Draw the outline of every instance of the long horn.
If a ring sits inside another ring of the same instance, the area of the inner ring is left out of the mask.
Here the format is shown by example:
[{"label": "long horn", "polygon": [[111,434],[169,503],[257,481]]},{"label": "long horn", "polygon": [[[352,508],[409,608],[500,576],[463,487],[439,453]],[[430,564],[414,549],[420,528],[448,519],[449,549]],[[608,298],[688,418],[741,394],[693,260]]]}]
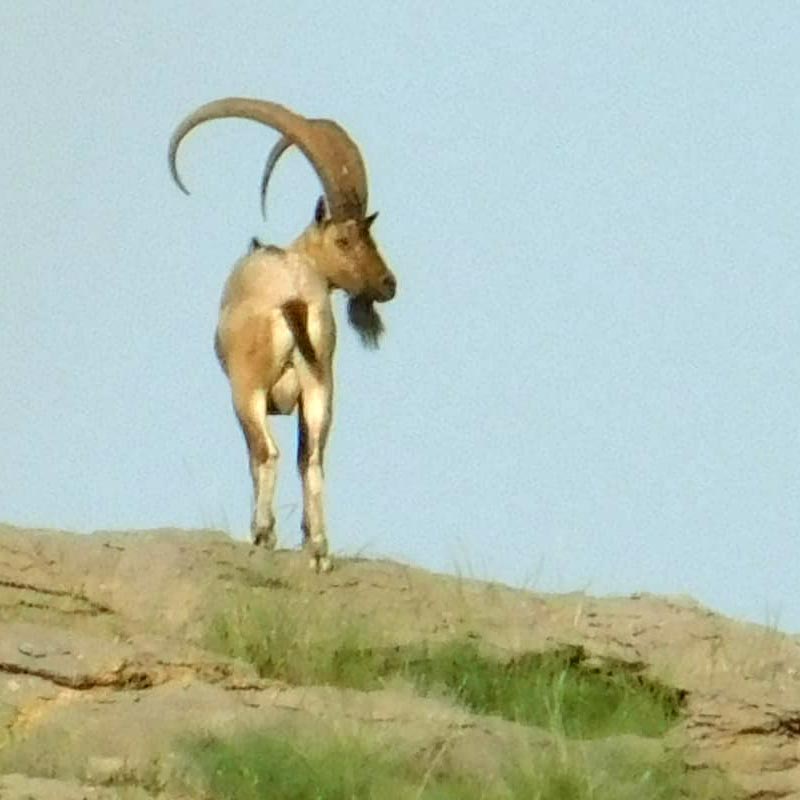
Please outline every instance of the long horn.
[{"label": "long horn", "polygon": [[[280,158],[294,143],[291,139],[284,135],[273,147],[268,156],[262,178],[260,190],[262,217],[266,220],[267,191],[270,178]],[[319,118],[321,119],[306,119],[307,123],[322,135],[329,137],[331,141],[338,142],[341,149],[346,153],[348,149],[354,146],[349,137],[339,125],[332,120]],[[364,174],[363,182],[364,192],[363,214],[366,214],[367,205],[366,200],[366,174]],[[346,157],[341,160],[346,163]],[[361,162],[361,169],[365,168]]]},{"label": "long horn", "polygon": [[[183,192],[188,192],[177,171],[176,157],[181,141],[194,128],[204,122],[216,119],[233,117],[251,119],[278,130],[288,142],[274,158],[272,165],[290,144],[297,144],[312,165],[321,181],[333,219],[364,218],[367,206],[367,189],[366,170],[357,145],[339,125],[330,120],[309,120],[276,103],[248,98],[226,98],[208,103],[195,110],[179,124],[172,136],[169,148],[169,165],[172,176]],[[279,148],[280,142],[273,149],[273,153]]]},{"label": "long horn", "polygon": [[262,177],[260,189],[260,194],[262,218],[266,221],[267,215],[266,211],[267,205],[267,190],[269,181],[272,173],[278,161],[285,151],[292,146],[293,142],[284,135],[273,147],[269,154]]}]

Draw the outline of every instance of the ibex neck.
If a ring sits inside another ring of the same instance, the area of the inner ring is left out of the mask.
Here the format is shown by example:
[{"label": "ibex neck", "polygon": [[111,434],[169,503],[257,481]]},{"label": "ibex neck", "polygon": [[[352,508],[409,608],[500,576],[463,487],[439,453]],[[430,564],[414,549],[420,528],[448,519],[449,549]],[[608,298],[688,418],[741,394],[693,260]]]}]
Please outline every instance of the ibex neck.
[{"label": "ibex neck", "polygon": [[313,261],[320,273],[324,271],[324,251],[322,238],[314,225],[311,225],[297,239],[292,242],[290,249],[294,252],[304,256]]}]

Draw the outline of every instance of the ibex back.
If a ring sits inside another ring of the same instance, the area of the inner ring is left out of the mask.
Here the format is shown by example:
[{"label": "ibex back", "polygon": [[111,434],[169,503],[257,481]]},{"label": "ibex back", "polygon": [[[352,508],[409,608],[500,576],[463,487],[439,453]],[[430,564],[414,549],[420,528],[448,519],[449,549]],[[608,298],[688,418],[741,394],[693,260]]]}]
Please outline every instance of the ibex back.
[{"label": "ibex back", "polygon": [[392,300],[397,282],[378,251],[369,229],[378,214],[367,215],[367,175],[358,147],[337,123],[323,119],[306,119],[275,103],[243,98],[229,98],[208,103],[190,114],[177,128],[170,141],[169,160],[172,175],[182,190],[188,193],[177,172],[176,155],[182,139],[196,126],[211,119],[238,117],[258,121],[281,132],[282,136],[268,157],[262,187],[262,204],[271,172],[284,150],[297,144],[315,169],[324,188],[310,225],[289,247],[262,246],[255,239],[251,251],[236,263],[224,287],[214,349],[231,386],[233,405],[247,444],[254,496],[251,530],[254,543],[273,549],[276,544],[275,521],[272,507],[279,451],[267,425],[267,415],[298,413],[297,461],[303,485],[303,537],[313,569],[326,572],[331,568],[323,506],[323,458],[332,415],[333,365],[336,331],[330,296],[333,289],[342,289],[349,295],[348,316],[367,346],[376,346],[384,327],[372,303]]}]

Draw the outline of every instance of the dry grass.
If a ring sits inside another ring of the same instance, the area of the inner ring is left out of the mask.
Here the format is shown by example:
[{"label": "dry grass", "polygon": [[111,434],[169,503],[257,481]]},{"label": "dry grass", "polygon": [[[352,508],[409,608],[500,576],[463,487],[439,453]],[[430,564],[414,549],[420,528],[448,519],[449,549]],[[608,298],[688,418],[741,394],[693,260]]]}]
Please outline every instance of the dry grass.
[{"label": "dry grass", "polygon": [[[185,745],[204,790],[217,800],[266,798],[425,798],[430,800],[525,798],[536,800],[730,800],[734,795],[723,779],[688,774],[677,754],[669,754],[658,740],[679,720],[682,695],[678,691],[648,680],[622,662],[590,663],[579,647],[502,659],[486,654],[473,640],[458,638],[444,643],[401,646],[381,646],[380,636],[364,628],[363,620],[334,617],[293,600],[290,592],[274,591],[266,598],[239,601],[212,622],[207,643],[214,649],[254,663],[260,674],[296,685],[332,685],[369,691],[402,679],[422,694],[446,695],[475,714],[489,714],[549,730],[556,744],[546,759],[541,753],[515,753],[500,773],[486,776],[483,782],[465,778],[417,756],[390,755],[359,739],[296,741],[256,732],[230,740],[204,739]],[[651,737],[655,747],[641,748],[642,737]]]}]

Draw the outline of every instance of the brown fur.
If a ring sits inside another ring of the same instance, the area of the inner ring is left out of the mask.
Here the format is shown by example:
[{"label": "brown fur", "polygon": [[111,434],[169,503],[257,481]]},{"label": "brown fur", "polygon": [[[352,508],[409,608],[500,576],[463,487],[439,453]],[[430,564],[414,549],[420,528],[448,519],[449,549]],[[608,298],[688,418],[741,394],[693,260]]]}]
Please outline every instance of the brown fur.
[{"label": "brown fur", "polygon": [[228,374],[227,365],[220,338],[219,329],[215,330],[214,343],[214,352],[223,371],[226,375]]},{"label": "brown fur", "polygon": [[300,300],[294,300],[282,305],[281,310],[294,338],[298,350],[315,376],[320,377],[322,373],[322,367],[308,333],[308,305]]},{"label": "brown fur", "polygon": [[297,465],[301,475],[304,474],[308,466],[309,455],[308,440],[308,430],[304,418],[301,398],[299,402],[298,415],[298,429],[297,452]]}]

